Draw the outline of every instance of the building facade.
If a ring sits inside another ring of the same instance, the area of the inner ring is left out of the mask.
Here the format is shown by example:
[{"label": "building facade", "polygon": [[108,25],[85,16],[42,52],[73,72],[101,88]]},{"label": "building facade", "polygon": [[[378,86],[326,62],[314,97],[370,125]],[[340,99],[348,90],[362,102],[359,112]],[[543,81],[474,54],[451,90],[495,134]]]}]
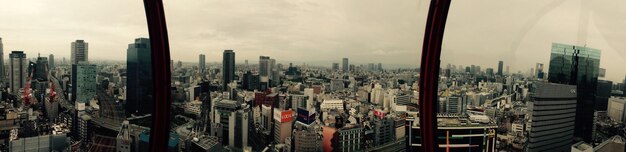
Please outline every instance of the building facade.
[{"label": "building facade", "polygon": [[622,97],[610,97],[608,101],[608,107],[607,112],[609,117],[613,120],[619,122],[626,122],[626,98]]},{"label": "building facade", "polygon": [[96,96],[96,88],[97,90],[96,81],[96,65],[92,64],[78,63],[80,64],[73,64],[72,67],[72,90],[71,88],[72,94],[72,102],[78,102],[87,103]]},{"label": "building facade", "polygon": [[19,90],[24,87],[26,83],[27,73],[27,66],[28,62],[26,60],[26,54],[22,51],[11,51],[13,52],[9,55],[10,59],[10,72],[9,76],[10,82],[10,89],[11,93],[15,94],[19,93]]},{"label": "building facade", "polygon": [[593,120],[594,108],[584,108],[587,107],[595,107],[595,94],[597,87],[600,59],[600,50],[583,46],[579,46],[556,43],[552,43],[552,47],[548,78],[549,82],[562,84],[577,85],[577,102],[575,132],[575,136],[577,139],[581,139],[587,142],[591,142],[591,134],[593,126]]},{"label": "building facade", "polygon": [[222,80],[223,78],[223,86],[222,86],[224,90],[227,90],[228,86],[229,82],[230,83],[234,80],[235,70],[235,52],[232,50],[225,50],[223,53],[223,67],[222,71],[223,75]]},{"label": "building facade", "polygon": [[151,113],[152,105],[153,91],[151,55],[150,44],[150,40],[147,38],[137,38],[134,43],[129,44],[127,51],[127,73],[126,100],[125,105],[126,111],[126,115],[132,115],[130,114],[141,115]]},{"label": "building facade", "polygon": [[560,84],[537,82],[531,86],[530,90],[531,94],[531,108],[528,109],[531,111],[530,122],[529,138],[527,142],[528,146],[526,147],[528,152],[543,151],[569,151],[573,142],[574,134],[574,129],[577,106],[577,97],[576,86]]},{"label": "building facade", "polygon": [[88,43],[83,40],[76,40],[76,41],[71,43],[71,64],[76,64],[82,62],[87,62],[88,60]]}]

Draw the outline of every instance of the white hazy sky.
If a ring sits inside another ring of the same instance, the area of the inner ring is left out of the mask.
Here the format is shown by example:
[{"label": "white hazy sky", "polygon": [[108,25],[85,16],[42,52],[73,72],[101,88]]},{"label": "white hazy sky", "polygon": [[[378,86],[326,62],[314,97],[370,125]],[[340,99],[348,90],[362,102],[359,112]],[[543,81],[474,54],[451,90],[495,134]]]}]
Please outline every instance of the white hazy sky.
[{"label": "white hazy sky", "polygon": [[[172,59],[197,63],[199,53],[207,54],[207,62],[221,62],[222,50],[235,49],[237,62],[247,59],[256,64],[259,55],[268,55],[280,62],[309,63],[321,64],[330,66],[332,62],[341,62],[341,58],[348,57],[351,63],[383,63],[386,67],[401,66],[418,66],[428,5],[430,1],[421,0],[266,0],[165,0],[165,4]],[[592,1],[540,0],[533,1],[523,0],[459,0],[452,2],[447,24],[442,56],[442,64],[467,65],[474,64],[486,68],[496,68],[498,60],[504,60],[505,64],[511,66],[511,72],[526,72],[537,63],[548,64],[552,42],[582,45],[602,50],[601,67],[608,69],[606,79],[621,82],[626,74],[626,1],[614,0],[596,0]],[[69,58],[70,43],[78,38],[89,42],[89,59],[102,59],[125,60],[127,44],[135,38],[148,36],[142,0],[67,0],[61,1],[39,0],[0,0],[0,35],[3,39],[6,58],[11,50],[24,50],[30,58],[39,53],[46,56],[52,52],[58,59]]]}]

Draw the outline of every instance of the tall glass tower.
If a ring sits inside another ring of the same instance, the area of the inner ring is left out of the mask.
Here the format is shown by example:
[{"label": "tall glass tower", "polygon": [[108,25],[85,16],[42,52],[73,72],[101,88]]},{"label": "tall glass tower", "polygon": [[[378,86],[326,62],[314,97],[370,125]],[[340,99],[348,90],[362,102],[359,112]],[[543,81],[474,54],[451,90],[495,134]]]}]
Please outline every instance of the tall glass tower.
[{"label": "tall glass tower", "polygon": [[593,119],[595,103],[594,104],[597,85],[600,60],[600,50],[581,46],[570,45],[557,43],[553,43],[552,46],[548,77],[549,82],[556,83],[573,85],[577,85],[577,107],[576,116],[575,135],[576,139],[581,139],[587,142],[591,141],[591,136],[593,125]]},{"label": "tall glass tower", "polygon": [[223,90],[227,90],[228,88],[228,83],[232,82],[234,80],[235,64],[235,52],[232,50],[225,50],[223,53]]},{"label": "tall glass tower", "polygon": [[127,95],[125,107],[127,116],[133,114],[138,115],[149,114],[152,108],[153,90],[151,61],[151,57],[150,42],[148,38],[137,38],[134,43],[128,44],[127,55],[127,88],[126,95]]}]

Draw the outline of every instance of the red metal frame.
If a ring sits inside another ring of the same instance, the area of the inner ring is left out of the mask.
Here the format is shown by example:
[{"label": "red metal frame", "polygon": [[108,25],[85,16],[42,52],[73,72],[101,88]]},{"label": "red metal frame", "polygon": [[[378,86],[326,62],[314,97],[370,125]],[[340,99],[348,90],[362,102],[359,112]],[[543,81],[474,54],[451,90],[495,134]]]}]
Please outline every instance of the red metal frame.
[{"label": "red metal frame", "polygon": [[447,16],[450,4],[450,0],[432,0],[429,9],[424,38],[422,54],[421,58],[419,102],[420,106],[420,130],[422,142],[422,151],[427,152],[433,152],[438,150],[437,137],[436,138],[437,124],[437,120],[436,116],[437,110],[437,92],[439,76],[441,49],[442,43]]},{"label": "red metal frame", "polygon": [[164,151],[168,146],[170,119],[170,111],[171,103],[170,99],[171,93],[169,89],[171,84],[170,57],[168,37],[163,5],[162,0],[144,0],[144,5],[147,21],[151,46],[152,75],[154,87],[154,96],[151,128],[150,135],[150,151]]}]

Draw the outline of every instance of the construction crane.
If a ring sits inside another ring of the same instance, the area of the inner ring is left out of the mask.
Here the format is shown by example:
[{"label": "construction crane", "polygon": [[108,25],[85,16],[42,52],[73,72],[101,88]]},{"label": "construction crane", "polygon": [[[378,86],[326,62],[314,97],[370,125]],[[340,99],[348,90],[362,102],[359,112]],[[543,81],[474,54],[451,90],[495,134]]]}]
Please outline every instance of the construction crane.
[{"label": "construction crane", "polygon": [[54,98],[56,97],[55,86],[53,82],[51,80],[49,71],[48,66],[45,66],[45,71],[48,82],[50,86],[49,88],[50,90],[49,102],[51,103],[54,102]]},{"label": "construction crane", "polygon": [[24,105],[26,106],[30,105],[30,92],[32,76],[35,71],[34,68],[31,71],[31,72],[28,77],[28,80],[25,87],[24,88]]}]

